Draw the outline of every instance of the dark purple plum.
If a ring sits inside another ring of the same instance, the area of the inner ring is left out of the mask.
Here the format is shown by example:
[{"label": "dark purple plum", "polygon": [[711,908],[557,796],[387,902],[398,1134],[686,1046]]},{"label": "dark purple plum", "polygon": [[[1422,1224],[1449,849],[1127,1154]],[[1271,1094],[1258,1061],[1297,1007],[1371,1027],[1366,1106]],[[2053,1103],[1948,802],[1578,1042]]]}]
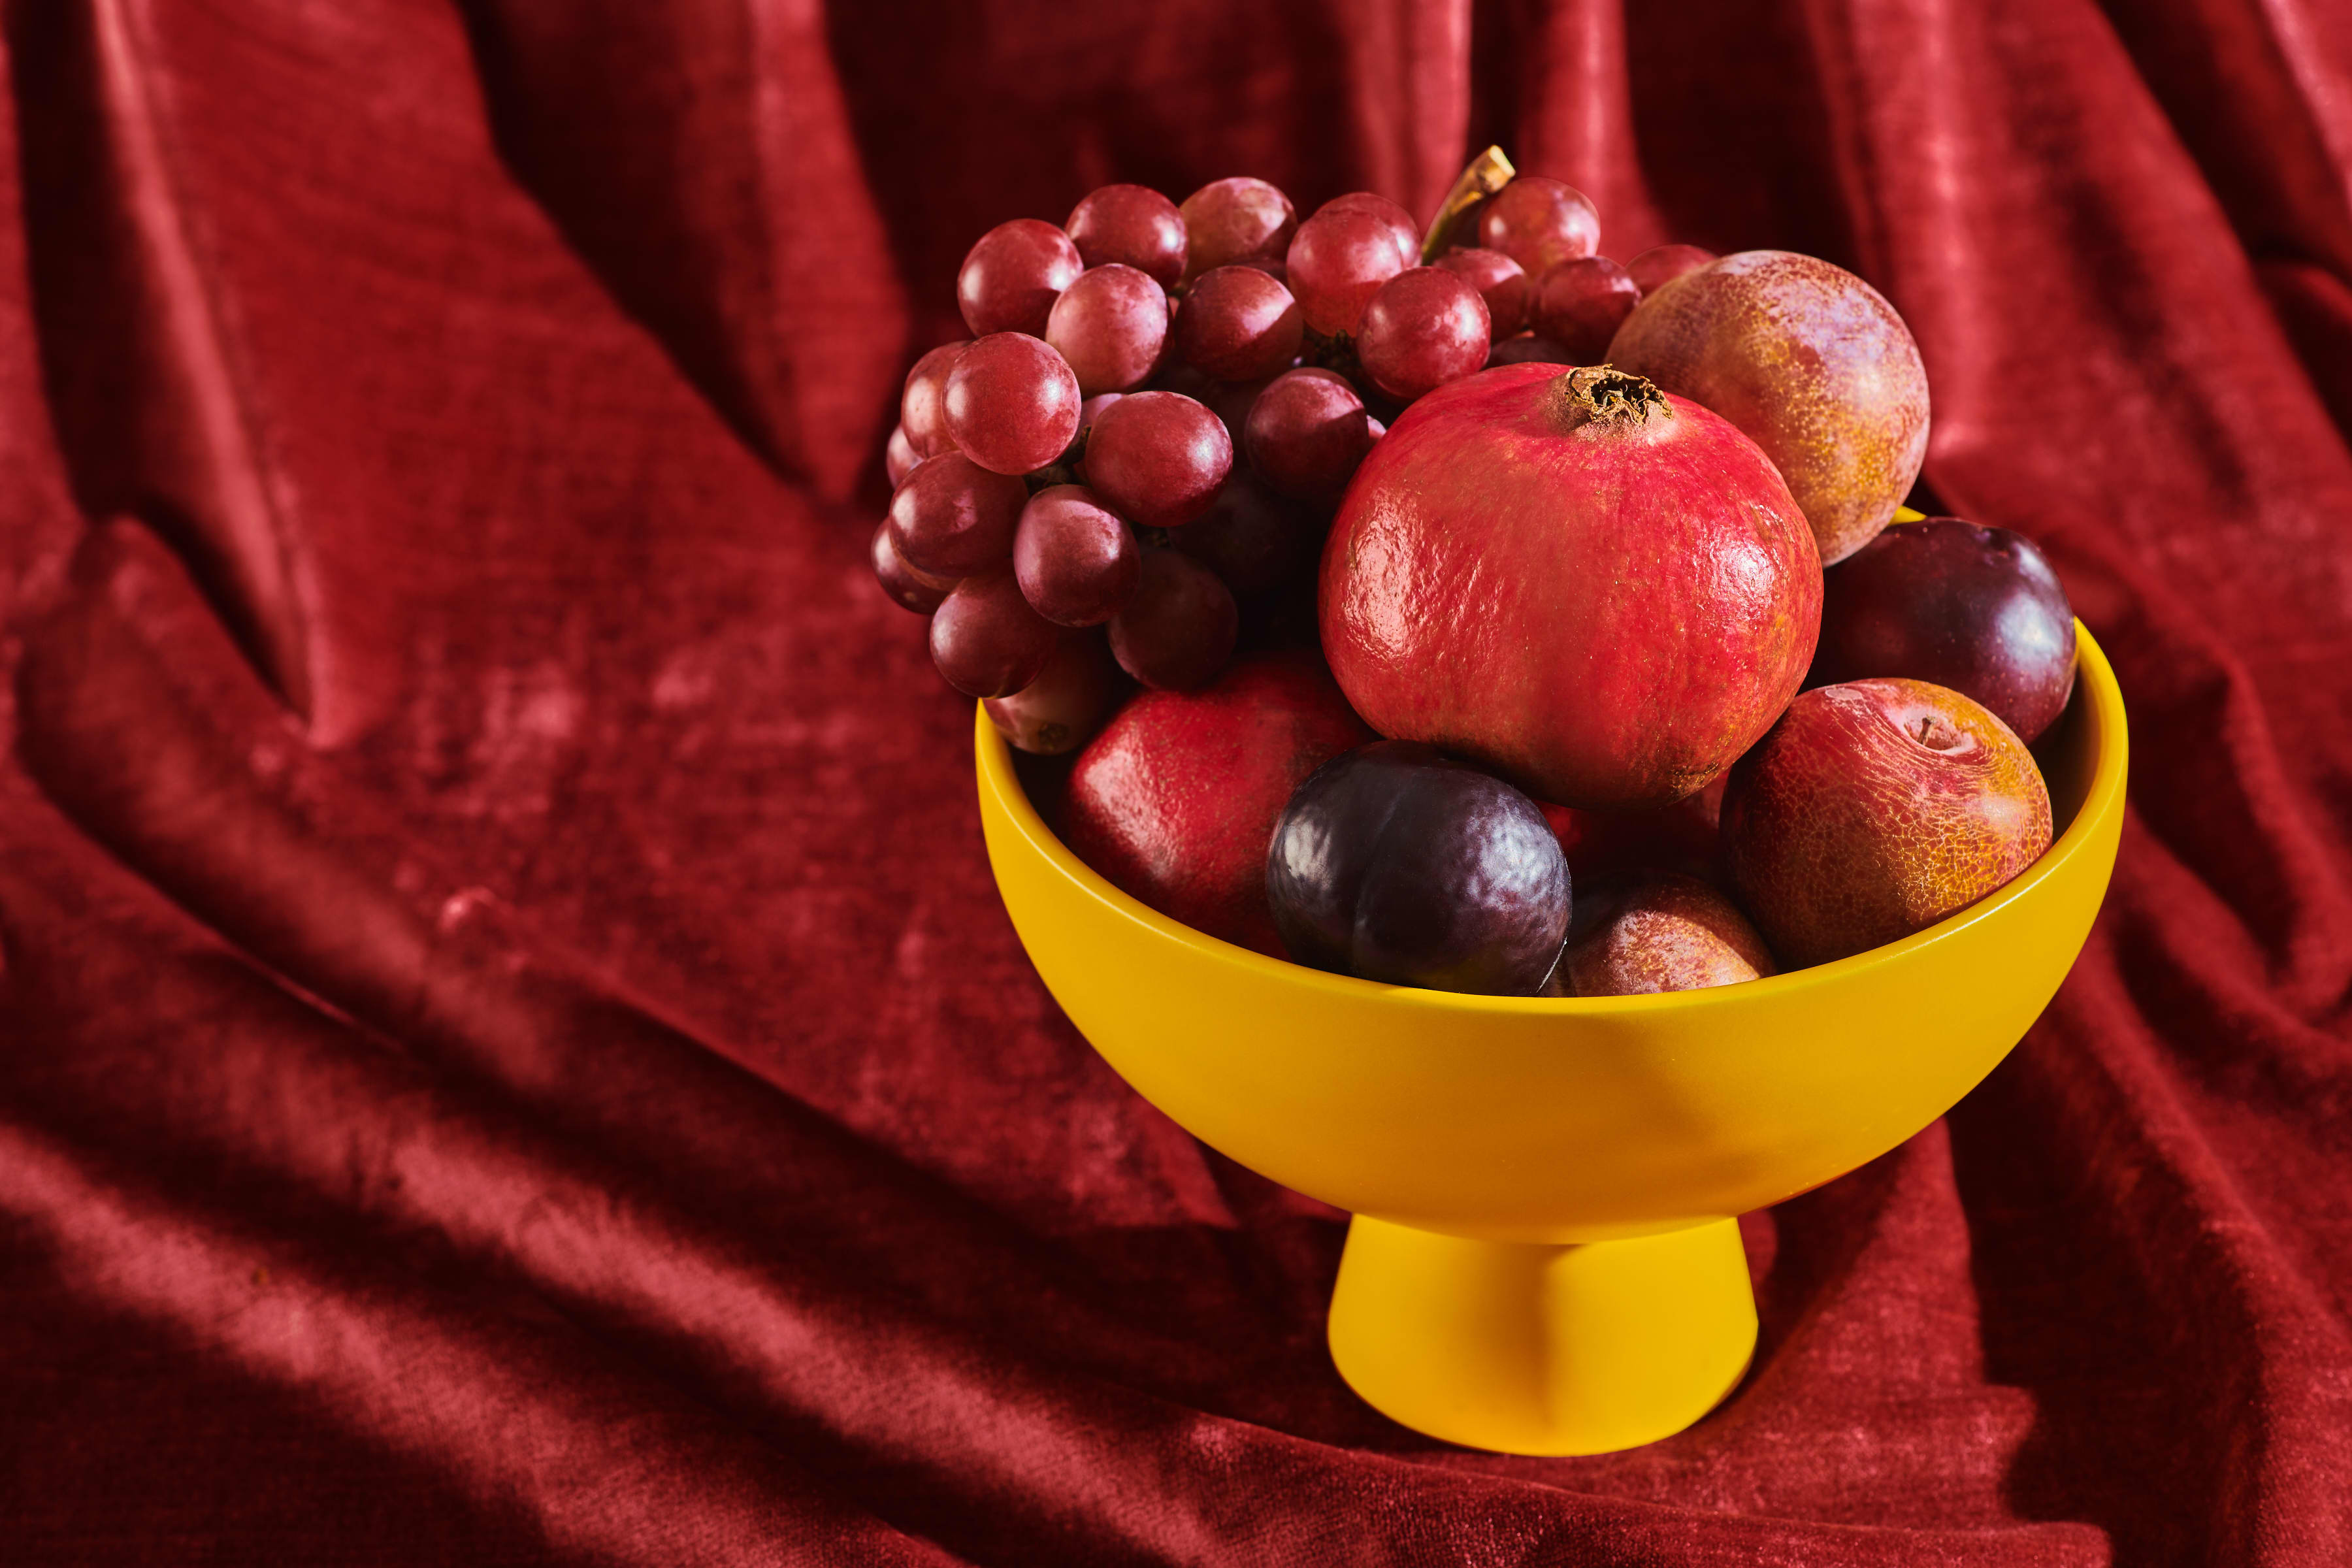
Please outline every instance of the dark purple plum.
[{"label": "dark purple plum", "polygon": [[1302,963],[1379,982],[1489,994],[1535,995],[1552,972],[1570,924],[1570,873],[1559,843],[1534,801],[1499,780],[1416,742],[1381,741],[1332,759],[1297,787],[1276,826],[1266,861],[1266,889],[1276,926],[1291,955]]},{"label": "dark purple plum", "polygon": [[1959,692],[1983,705],[2030,745],[2066,707],[2075,674],[2076,636],[2070,603],[2049,561],[2031,541],[2015,532],[1948,517],[1890,526],[1826,574],[1822,632],[1808,687],[1883,677],[1925,680]]}]

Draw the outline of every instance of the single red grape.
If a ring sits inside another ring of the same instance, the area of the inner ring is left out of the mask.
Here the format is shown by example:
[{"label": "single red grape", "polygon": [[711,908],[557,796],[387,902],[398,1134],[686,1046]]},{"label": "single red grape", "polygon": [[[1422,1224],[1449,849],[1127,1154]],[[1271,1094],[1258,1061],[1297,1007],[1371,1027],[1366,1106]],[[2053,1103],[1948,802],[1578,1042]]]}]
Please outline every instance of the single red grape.
[{"label": "single red grape", "polygon": [[1287,252],[1288,286],[1298,302],[1307,326],[1326,337],[1354,331],[1374,291],[1408,265],[1397,250],[1391,229],[1380,218],[1359,210],[1321,213],[1300,226]]},{"label": "single red grape", "polygon": [[1016,749],[1040,755],[1060,755],[1075,750],[1089,740],[1109,713],[1118,692],[1117,672],[1101,632],[1066,633],[1036,678],[1013,696],[985,700],[983,706],[992,724]]},{"label": "single red grape", "polygon": [[1527,175],[1512,181],[1490,200],[1479,216],[1478,245],[1509,255],[1531,279],[1539,279],[1559,263],[1592,255],[1597,248],[1600,219],[1591,203],[1580,192],[1559,181]]},{"label": "single red grape", "polygon": [[1291,578],[1308,563],[1320,542],[1321,531],[1316,519],[1298,503],[1283,500],[1245,469],[1232,475],[1206,512],[1171,536],[1174,548],[1212,569],[1237,598],[1263,593]]},{"label": "single red grape", "polygon": [[1476,288],[1489,310],[1492,340],[1498,342],[1514,336],[1527,325],[1531,290],[1528,277],[1518,264],[1501,252],[1482,247],[1455,248],[1438,258],[1436,265],[1459,274]]},{"label": "single red grape", "polygon": [[878,583],[893,602],[912,612],[928,616],[936,610],[954,585],[954,581],[920,573],[906,563],[892,542],[887,519],[877,526],[870,546],[870,560]]},{"label": "single red grape", "polygon": [[1061,356],[1042,340],[1021,332],[1004,331],[981,338],[965,350],[948,379],[944,400],[948,430],[958,447],[977,463],[1000,474],[1024,474],[1054,461],[1075,438],[1082,398],[1076,376]]},{"label": "single red grape", "polygon": [[1640,299],[1640,289],[1624,268],[1609,258],[1593,256],[1560,264],[1541,279],[1533,311],[1538,332],[1559,343],[1578,363],[1593,364],[1605,361],[1610,342]]},{"label": "single red grape", "polygon": [[1244,443],[1252,468],[1273,491],[1297,500],[1326,502],[1336,500],[1372,446],[1370,422],[1360,395],[1345,378],[1326,369],[1294,369],[1273,380],[1254,402],[1245,425]]},{"label": "single red grape", "polygon": [[1083,395],[1129,390],[1143,384],[1159,362],[1171,321],[1164,289],[1148,275],[1132,267],[1115,263],[1088,268],[1054,302],[1045,338],[1072,368]]},{"label": "single red grape", "polygon": [[899,556],[916,570],[937,577],[960,578],[999,565],[1009,557],[1021,512],[1027,500],[1027,488],[1018,478],[992,472],[971,461],[965,454],[952,451],[925,461],[898,488],[887,514],[893,544]]},{"label": "single red grape", "polygon": [[913,447],[902,426],[894,426],[886,447],[886,473],[894,490],[923,458]]},{"label": "single red grape", "polygon": [[1104,503],[1141,527],[1173,528],[1189,521],[1210,505],[1232,466],[1233,445],[1226,427],[1212,410],[1193,399],[1166,391],[1130,394],[1099,414],[1090,433],[1083,462],[1087,485]]},{"label": "single red grape", "polygon": [[1238,637],[1238,609],[1232,592],[1211,569],[1172,549],[1146,552],[1138,589],[1127,605],[1109,623],[1109,645],[1120,667],[1142,684],[1159,689],[1192,690],[1214,679],[1229,660]]},{"label": "single red grape", "polygon": [[1006,697],[1027,686],[1041,671],[1064,634],[1030,607],[1009,567],[961,580],[941,604],[930,621],[929,646],[936,667],[950,685],[965,695],[978,698]]},{"label": "single red grape", "polygon": [[965,321],[975,337],[1011,331],[1043,337],[1053,301],[1080,273],[1084,266],[1076,247],[1061,229],[1037,219],[1013,219],[989,230],[969,251],[958,276],[958,300]]},{"label": "single red grape", "polygon": [[1296,211],[1284,193],[1263,180],[1234,176],[1205,185],[1187,198],[1180,209],[1187,235],[1186,280],[1228,264],[1281,259],[1297,227]]},{"label": "single red grape", "polygon": [[1495,344],[1489,355],[1488,367],[1526,363],[1550,363],[1574,365],[1580,363],[1567,349],[1551,339],[1532,333],[1523,333]]},{"label": "single red grape", "polygon": [[1303,319],[1288,289],[1266,273],[1250,267],[1227,266],[1200,275],[1183,300],[1176,323],[1177,352],[1185,361],[1219,381],[1249,381],[1271,375],[1288,365],[1297,354],[1303,339]]},{"label": "single red grape", "polygon": [[1440,267],[1409,268],[1382,284],[1365,310],[1356,341],[1360,363],[1376,387],[1407,402],[1450,382],[1474,374],[1486,364],[1491,345],[1488,311],[1476,288],[1463,276]]},{"label": "single red grape", "polygon": [[1107,509],[1082,485],[1055,485],[1036,492],[1023,511],[1013,544],[1014,572],[1025,598],[1043,617],[1065,626],[1091,626],[1106,621],[1131,597],[1139,579],[1140,552],[1125,521]]},{"label": "single red grape", "polygon": [[1687,244],[1670,244],[1651,248],[1635,256],[1626,265],[1626,270],[1644,296],[1654,291],[1665,283],[1717,259],[1716,253]]},{"label": "single red grape", "polygon": [[1080,200],[1064,227],[1088,268],[1118,263],[1145,272],[1164,289],[1173,288],[1183,276],[1187,248],[1186,225],[1176,205],[1160,193],[1139,185],[1121,184],[1099,187]]},{"label": "single red grape", "polygon": [[1357,192],[1340,195],[1317,208],[1316,216],[1333,212],[1356,212],[1376,218],[1390,229],[1402,267],[1420,265],[1421,233],[1408,211],[1393,200],[1370,192]]},{"label": "single red grape", "polygon": [[928,351],[911,368],[905,382],[900,411],[900,425],[917,456],[927,458],[954,449],[955,444],[946,430],[943,403],[945,383],[970,340],[959,340]]}]

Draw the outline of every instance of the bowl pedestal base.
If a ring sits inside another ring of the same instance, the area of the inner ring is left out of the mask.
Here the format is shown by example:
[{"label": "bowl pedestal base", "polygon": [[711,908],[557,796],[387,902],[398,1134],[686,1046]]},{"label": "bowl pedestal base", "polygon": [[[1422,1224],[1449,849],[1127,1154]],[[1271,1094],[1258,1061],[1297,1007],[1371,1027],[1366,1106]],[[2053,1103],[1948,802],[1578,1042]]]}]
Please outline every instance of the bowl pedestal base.
[{"label": "bowl pedestal base", "polygon": [[1328,1317],[1329,1347],[1342,1377],[1367,1402],[1406,1427],[1467,1447],[1519,1455],[1578,1456],[1629,1448],[1671,1436],[1696,1422],[1729,1393],[1746,1370],[1756,1341],[1758,1317],[1736,1220],[1623,1240],[1563,1245],[1494,1242],[1443,1236],[1360,1215],[1352,1218]]}]

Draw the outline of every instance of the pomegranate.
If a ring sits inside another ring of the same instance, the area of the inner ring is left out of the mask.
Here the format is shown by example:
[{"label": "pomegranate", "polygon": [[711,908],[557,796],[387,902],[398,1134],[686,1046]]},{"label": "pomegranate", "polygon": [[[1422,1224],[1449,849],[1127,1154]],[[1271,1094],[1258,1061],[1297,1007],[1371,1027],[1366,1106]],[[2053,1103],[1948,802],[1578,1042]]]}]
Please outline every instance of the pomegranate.
[{"label": "pomegranate", "polygon": [[1668,281],[1636,305],[1607,347],[1611,363],[1714,409],[1757,442],[1778,467],[1811,523],[1825,566],[1851,555],[1885,527],[1918,475],[1926,451],[1929,416],[1927,383],[1916,342],[1894,308],[1862,279],[1827,261],[1783,251],[1748,251],[1730,255]]},{"label": "pomegranate", "polygon": [[1764,733],[1797,692],[1818,638],[1823,581],[1811,529],[1769,458],[1727,421],[1633,374],[1533,363],[1491,369],[1436,390],[1411,406],[1365,459],[1342,502],[1322,557],[1318,616],[1330,668],[1358,712],[1385,736],[1425,742],[1485,763],[1540,799],[1583,808],[1664,805],[1702,789]]}]

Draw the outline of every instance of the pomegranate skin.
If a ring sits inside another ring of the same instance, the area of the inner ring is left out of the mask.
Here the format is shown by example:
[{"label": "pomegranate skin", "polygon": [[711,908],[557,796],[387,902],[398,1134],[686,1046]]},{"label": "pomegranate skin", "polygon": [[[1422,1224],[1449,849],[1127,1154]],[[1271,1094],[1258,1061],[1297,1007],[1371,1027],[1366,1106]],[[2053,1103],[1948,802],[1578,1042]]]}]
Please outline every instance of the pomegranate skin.
[{"label": "pomegranate skin", "polygon": [[1929,390],[1916,343],[1894,307],[1866,282],[1832,263],[1786,251],[1747,251],[1727,256],[1665,283],[1637,304],[1608,345],[1609,363],[1707,406],[1739,427],[1770,456],[1811,525],[1824,566],[1843,560],[1885,529],[1920,472],[1929,432]]},{"label": "pomegranate skin", "polygon": [[1244,658],[1207,688],[1192,692],[1144,691],[1119,710],[1078,756],[1069,781],[1059,824],[1066,844],[1092,868],[1137,900],[1197,931],[1276,956],[1286,956],[1265,895],[1265,862],[1276,824],[1299,784],[1332,757],[1373,740],[1311,652],[1289,652]]},{"label": "pomegranate skin", "polygon": [[1811,529],[1769,458],[1725,419],[1617,373],[1530,363],[1488,370],[1431,393],[1406,411],[1366,458],[1344,498],[1322,556],[1318,606],[1321,638],[1335,676],[1363,719],[1389,738],[1419,740],[1483,763],[1539,799],[1586,809],[1662,805],[1702,789],[1761,736],[1798,691],[1819,635],[1823,581]]}]

